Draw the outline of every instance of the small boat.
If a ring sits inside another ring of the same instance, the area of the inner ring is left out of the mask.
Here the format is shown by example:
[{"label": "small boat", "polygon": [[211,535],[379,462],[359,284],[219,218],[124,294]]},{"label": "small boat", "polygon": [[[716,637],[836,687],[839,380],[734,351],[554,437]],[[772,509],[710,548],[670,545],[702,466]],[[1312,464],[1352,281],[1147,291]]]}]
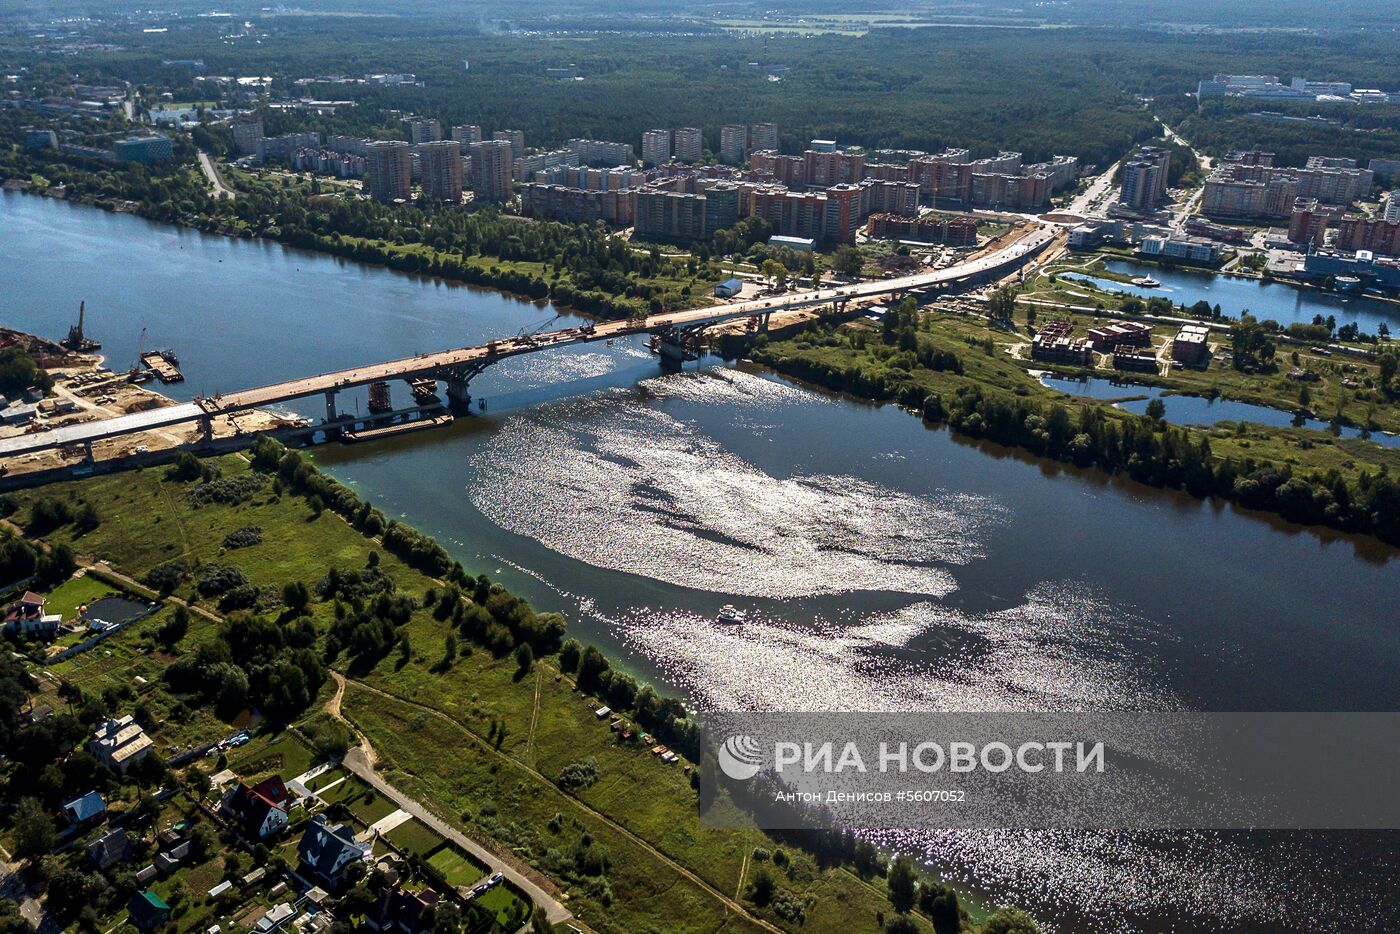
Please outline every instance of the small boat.
[{"label": "small boat", "polygon": [[744,614],[732,605],[725,605],[720,610],[716,618],[717,622],[724,625],[742,625],[745,619]]},{"label": "small boat", "polygon": [[1157,288],[1161,286],[1161,282],[1150,276],[1142,276],[1131,279],[1131,284],[1139,287],[1148,288]]}]

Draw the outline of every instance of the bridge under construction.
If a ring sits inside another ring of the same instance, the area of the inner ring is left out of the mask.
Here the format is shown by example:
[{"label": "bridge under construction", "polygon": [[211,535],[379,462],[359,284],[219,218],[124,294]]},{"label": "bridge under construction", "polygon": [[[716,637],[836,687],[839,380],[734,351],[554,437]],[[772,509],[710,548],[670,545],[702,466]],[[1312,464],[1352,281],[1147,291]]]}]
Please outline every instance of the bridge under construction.
[{"label": "bridge under construction", "polygon": [[593,324],[500,339],[480,345],[435,352],[311,376],[124,415],[69,425],[38,433],[0,439],[0,465],[10,458],[73,446],[83,447],[91,461],[93,442],[198,422],[203,440],[212,441],[214,419],[303,398],[324,396],[326,429],[334,430],[348,420],[337,411],[337,394],[360,387],[371,387],[371,411],[376,399],[387,400],[387,383],[398,379],[408,382],[419,400],[435,396],[438,381],[445,384],[448,404],[460,412],[471,404],[470,382],[492,364],[509,358],[550,349],[640,334],[651,334],[664,364],[693,359],[701,331],[720,324],[748,319],[759,332],[766,331],[771,315],[830,306],[840,311],[849,303],[928,290],[943,290],[993,281],[1022,266],[1053,241],[1058,229],[1045,224],[1003,248],[960,264],[903,277],[815,290],[788,295]]}]

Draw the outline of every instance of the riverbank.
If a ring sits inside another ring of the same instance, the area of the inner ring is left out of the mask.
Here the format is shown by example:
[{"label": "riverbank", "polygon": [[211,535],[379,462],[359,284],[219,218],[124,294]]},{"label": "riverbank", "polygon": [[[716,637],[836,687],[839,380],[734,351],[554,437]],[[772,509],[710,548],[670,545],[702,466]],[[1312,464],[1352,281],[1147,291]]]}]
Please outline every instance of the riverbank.
[{"label": "riverbank", "polygon": [[[1400,452],[1304,429],[1237,424],[1211,430],[1173,426],[1087,399],[1069,399],[1044,387],[1005,356],[1007,335],[934,313],[906,326],[896,325],[888,337],[859,324],[827,332],[813,339],[758,343],[750,358],[782,373],[870,399],[897,402],[925,419],[970,436],[1018,447],[1050,459],[1126,476],[1153,486],[1184,490],[1198,497],[1213,496],[1297,522],[1372,535],[1389,544],[1400,544],[1400,488],[1391,477],[1400,467]],[[918,354],[898,350],[913,341]]]},{"label": "riverbank", "polygon": [[[198,729],[219,730],[211,701],[181,675],[240,605],[266,615],[284,609],[277,595],[297,581],[310,587],[311,601],[283,625],[350,680],[344,713],[371,738],[395,784],[431,802],[474,837],[486,838],[562,885],[571,910],[597,931],[638,929],[665,917],[668,931],[707,931],[725,923],[739,930],[847,930],[892,910],[884,897],[874,848],[815,843],[821,859],[762,833],[699,828],[690,764],[667,765],[648,753],[642,732],[694,759],[695,737],[684,707],[614,670],[600,652],[571,641],[556,614],[538,613],[484,577],[470,577],[435,541],[385,516],[295,453],[263,441],[249,460],[228,456],[177,472],[154,471],[56,484],[8,499],[22,522],[40,500],[80,500],[92,505],[99,522],[84,530],[68,524],[45,532],[45,540],[108,561],[115,571],[143,580],[214,615],[194,614],[172,655],[141,649],[168,611],[105,642],[109,652],[55,665],[58,676],[95,690],[140,674],[151,687],[142,699],[158,718],[182,703],[198,711],[168,737],[157,730],[157,741],[196,742]],[[331,685],[326,678],[319,692],[283,709],[292,725],[313,721]],[[584,834],[605,858],[596,865],[558,856],[576,851]],[[629,737],[594,715],[606,703],[628,724]],[[205,583],[217,567],[221,579],[244,581],[220,593]],[[586,762],[595,780],[579,784],[563,778]],[[762,871],[774,886],[760,896],[753,882]]]}]

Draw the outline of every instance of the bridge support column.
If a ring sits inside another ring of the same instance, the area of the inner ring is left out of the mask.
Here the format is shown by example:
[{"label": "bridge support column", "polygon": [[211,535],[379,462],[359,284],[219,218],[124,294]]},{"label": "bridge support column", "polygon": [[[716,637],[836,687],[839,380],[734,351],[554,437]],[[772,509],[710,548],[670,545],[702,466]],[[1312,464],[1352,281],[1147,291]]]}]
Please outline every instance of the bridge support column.
[{"label": "bridge support column", "polygon": [[448,402],[450,410],[455,414],[470,414],[472,398],[469,389],[469,379],[460,377],[449,377],[446,381]]},{"label": "bridge support column", "polygon": [[213,439],[213,420],[211,415],[206,414],[200,417],[199,422],[199,429],[200,441],[205,444],[212,443]]},{"label": "bridge support column", "polygon": [[769,324],[771,313],[765,313],[759,316],[759,323],[757,332],[761,334],[767,334],[769,330]]},{"label": "bridge support column", "polygon": [[333,422],[337,420],[338,416],[336,405],[337,391],[333,389],[325,390],[326,418],[326,422]]},{"label": "bridge support column", "polygon": [[84,442],[84,462],[88,464],[92,464],[95,462],[95,458],[92,441],[89,440]]}]

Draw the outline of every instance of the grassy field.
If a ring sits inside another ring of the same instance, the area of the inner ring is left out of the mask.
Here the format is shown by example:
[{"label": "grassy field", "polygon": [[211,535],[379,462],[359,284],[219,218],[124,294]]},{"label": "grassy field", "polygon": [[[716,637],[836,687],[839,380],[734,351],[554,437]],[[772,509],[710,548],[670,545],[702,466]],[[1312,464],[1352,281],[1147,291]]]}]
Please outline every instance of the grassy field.
[{"label": "grassy field", "polygon": [[71,622],[79,606],[91,603],[101,597],[116,593],[115,589],[95,576],[85,574],[75,576],[46,595],[48,599],[45,609],[47,613],[60,614],[65,622]]},{"label": "grassy field", "polygon": [[[428,857],[428,863],[440,872],[450,885],[457,886],[470,886],[486,876],[486,871],[466,854],[451,846],[441,846]],[[411,839],[407,842],[401,844],[392,831],[389,837],[391,842],[415,852],[423,852],[418,848],[430,838],[442,840],[416,820],[402,825],[395,831],[409,829],[417,832],[418,839]]]}]

